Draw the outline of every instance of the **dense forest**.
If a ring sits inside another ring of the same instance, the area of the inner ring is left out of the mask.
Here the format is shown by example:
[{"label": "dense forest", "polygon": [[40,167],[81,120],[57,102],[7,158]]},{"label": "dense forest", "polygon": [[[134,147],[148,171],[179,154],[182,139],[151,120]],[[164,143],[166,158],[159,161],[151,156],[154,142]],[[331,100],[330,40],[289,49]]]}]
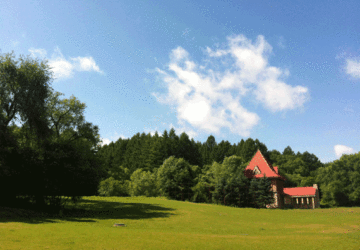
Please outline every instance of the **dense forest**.
[{"label": "dense forest", "polygon": [[272,202],[269,179],[247,179],[242,172],[258,149],[274,166],[278,166],[280,174],[286,178],[285,187],[319,185],[322,206],[360,206],[360,154],[344,155],[338,160],[324,165],[315,155],[308,152],[296,153],[288,146],[283,151],[269,150],[263,142],[249,138],[234,144],[225,141],[217,142],[214,136],[210,135],[204,143],[196,142],[185,133],[177,135],[175,129],[165,130],[160,136],[156,131],[155,135],[139,133],[128,139],[120,139],[102,147],[98,127],[86,121],[84,115],[86,105],[73,96],[69,98],[61,98],[62,94],[51,89],[52,74],[47,63],[27,57],[16,59],[13,54],[0,55],[0,202],[4,205],[16,204],[21,200],[42,207],[50,206],[56,209],[62,206],[69,200],[76,201],[82,196],[91,195],[114,196],[163,196],[173,199],[185,201],[215,203],[240,207],[264,207]]},{"label": "dense forest", "polygon": [[[208,202],[216,201],[215,195],[220,189],[215,187],[221,183],[222,172],[230,176],[235,172],[241,177],[240,170],[245,168],[259,148],[263,154],[274,166],[278,166],[280,174],[286,177],[285,187],[310,186],[316,183],[320,186],[321,205],[326,206],[345,206],[360,205],[360,153],[352,155],[344,155],[340,159],[330,163],[324,164],[313,154],[308,152],[296,153],[288,146],[281,152],[274,150],[269,151],[265,144],[257,140],[249,138],[232,145],[227,141],[216,142],[215,137],[210,135],[204,143],[196,142],[185,133],[178,136],[173,128],[169,132],[165,130],[160,137],[157,131],[154,135],[142,133],[138,133],[129,139],[120,139],[102,147],[98,153],[104,168],[109,176],[101,182],[99,191],[101,195],[139,195],[154,196],[159,195],[156,190],[161,190],[161,186],[156,188],[158,174],[166,165],[170,168],[178,165],[168,163],[168,160],[181,159],[189,165],[187,175],[189,187],[182,187],[192,191],[192,198],[187,195],[177,198],[182,200],[186,199],[195,201]],[[237,157],[238,170],[231,170],[226,161],[231,159],[231,155]],[[223,182],[226,178],[224,185],[230,185],[231,180],[224,175]]]}]

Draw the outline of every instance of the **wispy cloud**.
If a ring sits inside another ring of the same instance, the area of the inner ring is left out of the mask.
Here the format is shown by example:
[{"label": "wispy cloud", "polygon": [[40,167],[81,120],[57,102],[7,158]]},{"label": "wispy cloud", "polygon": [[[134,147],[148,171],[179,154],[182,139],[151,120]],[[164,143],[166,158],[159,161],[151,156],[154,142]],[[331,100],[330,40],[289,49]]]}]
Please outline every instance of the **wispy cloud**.
[{"label": "wispy cloud", "polygon": [[[67,60],[58,47],[54,51],[51,57],[48,61],[49,65],[53,71],[55,79],[64,79],[73,77],[74,73],[77,71],[94,71],[99,73],[103,73],[103,72],[96,63],[92,57],[74,57]],[[28,50],[32,56],[37,57],[43,58],[47,55],[47,51],[44,49],[38,49],[32,48]]]},{"label": "wispy cloud", "polygon": [[280,36],[278,42],[278,46],[283,49],[287,48],[286,47],[286,42],[283,36]]},{"label": "wispy cloud", "polygon": [[12,40],[11,42],[11,46],[17,48],[20,43],[18,40]]},{"label": "wispy cloud", "polygon": [[344,154],[351,154],[355,153],[355,150],[352,148],[347,146],[341,145],[335,145],[334,148],[335,154],[337,158],[339,158]]},{"label": "wispy cloud", "polygon": [[[221,128],[228,128],[233,133],[248,137],[251,129],[258,124],[260,117],[255,113],[247,110],[241,103],[241,99],[248,95],[252,96],[266,108],[273,112],[294,109],[302,106],[308,99],[308,88],[301,86],[291,86],[280,79],[287,77],[289,71],[268,65],[268,58],[272,48],[265,40],[263,36],[259,36],[254,44],[243,35],[228,37],[226,48],[213,50],[208,47],[205,52],[207,66],[196,63],[190,59],[190,54],[182,47],[175,48],[170,55],[170,61],[166,70],[156,69],[162,80],[167,86],[167,93],[153,93],[159,102],[174,105],[177,111],[178,123],[185,122],[198,129],[217,134]],[[213,70],[209,65],[215,65]]]},{"label": "wispy cloud", "polygon": [[42,58],[46,57],[47,53],[48,52],[44,49],[43,49],[39,48],[41,49],[30,48],[29,51],[30,52],[32,57],[38,57]]},{"label": "wispy cloud", "polygon": [[346,68],[345,66],[346,73],[350,75],[355,78],[360,78],[360,60],[351,59],[347,59],[346,62]]}]

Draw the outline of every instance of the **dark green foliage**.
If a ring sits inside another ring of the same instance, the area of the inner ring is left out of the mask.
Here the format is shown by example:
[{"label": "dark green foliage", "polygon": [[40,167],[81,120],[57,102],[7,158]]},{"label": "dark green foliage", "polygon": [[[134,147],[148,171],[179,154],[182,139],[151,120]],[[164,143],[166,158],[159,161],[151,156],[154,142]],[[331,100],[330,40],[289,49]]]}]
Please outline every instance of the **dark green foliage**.
[{"label": "dark green foliage", "polygon": [[241,151],[241,155],[243,159],[247,162],[249,162],[255,154],[257,150],[257,148],[254,140],[250,138],[248,138],[245,142]]},{"label": "dark green foliage", "polygon": [[178,148],[178,158],[183,158],[187,160],[191,165],[200,165],[201,163],[201,157],[198,149],[196,145],[194,140],[190,140],[188,136],[184,131],[180,136]]},{"label": "dark green foliage", "polygon": [[[214,176],[211,165],[205,165],[200,172],[195,175],[197,176],[195,179],[195,186],[191,189],[193,190],[193,194],[192,201],[195,202],[200,202],[211,203],[212,201],[212,194],[215,189],[215,185]],[[197,169],[200,170],[200,168]]]},{"label": "dark green foliage", "polygon": [[192,197],[191,201],[195,202],[206,203],[211,203],[213,194],[212,194],[215,189],[215,185],[212,184],[205,181],[201,179],[199,179],[196,184],[192,189],[193,193],[193,197]]},{"label": "dark green foliage", "polygon": [[16,119],[26,123],[37,136],[37,143],[40,143],[42,139],[49,135],[50,131],[48,124],[47,117],[43,115],[46,113],[46,107],[45,102],[51,92],[50,82],[52,74],[48,65],[44,62],[40,62],[29,57],[20,57],[17,61],[12,53],[8,54],[0,55],[0,130],[4,130],[12,122]]},{"label": "dark green foliage", "polygon": [[337,206],[360,206],[360,153],[349,155],[343,155],[340,159],[328,164],[323,167],[318,169],[317,174],[317,180],[320,185],[320,190],[322,194],[322,199],[321,203],[324,205]]},{"label": "dark green foliage", "polygon": [[272,204],[274,202],[273,193],[271,190],[271,180],[267,178],[260,178],[258,179],[254,178],[250,180],[249,194],[252,200],[252,205],[253,203],[254,207],[260,208],[264,208],[268,205]]},{"label": "dark green foliage", "polygon": [[[10,197],[25,196],[34,201],[41,206],[48,204],[62,204],[62,196],[69,196],[75,198],[84,195],[92,195],[96,194],[99,181],[105,176],[101,166],[100,158],[96,156],[100,139],[98,127],[85,121],[83,113],[86,105],[72,96],[68,99],[60,99],[61,93],[54,92],[50,86],[52,74],[46,61],[40,62],[28,57],[20,57],[17,61],[11,53],[0,56],[0,168],[0,197],[6,191]],[[20,126],[14,125],[16,120],[20,122]]]},{"label": "dark green foliage", "polygon": [[174,156],[178,158],[179,158],[180,154],[179,139],[180,138],[176,135],[174,127],[173,129],[172,127],[169,133],[168,143],[169,147],[169,156]]},{"label": "dark green foliage", "polygon": [[231,156],[235,154],[235,150],[233,146],[227,141],[222,141],[217,145],[216,145],[213,151],[214,162],[215,161],[221,163],[222,163],[225,158]]},{"label": "dark green foliage", "polygon": [[212,164],[214,160],[214,151],[217,144],[214,136],[210,135],[205,143],[203,144],[202,145],[201,149],[200,149],[202,157],[202,165],[205,165]]},{"label": "dark green foliage", "polygon": [[129,196],[129,185],[128,181],[122,182],[118,180],[116,180],[112,177],[110,177],[100,182],[98,192],[100,196]]},{"label": "dark green foliage", "polygon": [[144,167],[143,156],[142,158],[141,151],[142,147],[141,143],[141,139],[145,139],[140,137],[140,133],[135,134],[130,140],[127,145],[126,153],[124,157],[124,163],[123,165],[130,170],[130,173],[134,172],[136,169]]},{"label": "dark green foliage", "polygon": [[165,154],[164,149],[162,142],[162,138],[159,136],[157,132],[155,132],[155,134],[151,139],[150,151],[149,156],[149,163],[151,167],[152,172],[153,171],[159,167],[160,166],[161,166],[165,158]]},{"label": "dark green foliage", "polygon": [[242,157],[234,156],[225,158],[222,164],[215,163],[209,168],[208,173],[209,175],[213,176],[212,181],[215,185],[215,189],[213,193],[213,200],[221,204],[242,207],[247,206],[249,201],[248,190],[249,184],[249,180],[245,177],[244,172],[246,165]]},{"label": "dark green foliage", "polygon": [[[315,155],[307,152],[301,153],[295,153],[289,146],[284,149],[283,154],[276,150],[268,151],[266,146],[258,140],[249,138],[245,141],[241,140],[237,145],[231,145],[228,141],[223,141],[217,144],[214,136],[209,136],[205,143],[190,141],[186,133],[182,133],[179,138],[173,129],[169,134],[166,129],[160,137],[157,133],[153,136],[139,133],[128,139],[120,139],[116,142],[102,147],[98,153],[102,160],[103,164],[108,170],[108,177],[112,176],[116,180],[122,181],[129,180],[132,173],[140,168],[146,171],[155,172],[164,162],[168,157],[183,158],[192,165],[198,166],[197,171],[193,173],[195,182],[191,188],[193,195],[192,200],[196,202],[211,202],[213,193],[219,180],[225,177],[228,187],[232,181],[229,176],[235,176],[240,175],[241,170],[233,167],[238,165],[244,168],[259,148],[265,157],[269,159],[273,166],[278,166],[280,174],[286,178],[284,187],[311,186],[315,183],[319,184],[321,196],[326,204],[336,205],[345,204],[358,205],[356,184],[358,173],[356,168],[344,166],[344,170],[335,171],[331,169],[343,169],[338,167],[339,163],[324,166]],[[225,167],[225,159],[232,155],[240,156],[242,161]],[[350,163],[355,166],[355,163]]]},{"label": "dark green foliage", "polygon": [[161,195],[168,197],[172,199],[181,200],[190,200],[193,194],[191,189],[194,185],[194,178],[195,178],[193,169],[187,161],[182,158],[178,159],[172,156],[165,160],[163,164],[157,171],[157,178],[158,188]]},{"label": "dark green foliage", "polygon": [[249,205],[250,201],[249,190],[249,186],[250,182],[248,179],[241,176],[237,176],[237,177],[227,180],[223,178],[216,184],[215,189],[213,196],[214,200],[224,205],[231,206],[241,207],[245,207]]},{"label": "dark green foliage", "polygon": [[152,173],[148,171],[147,172],[142,170],[143,169],[138,169],[131,175],[129,185],[129,194],[132,196],[142,196],[153,197],[157,196],[156,173]]},{"label": "dark green foliage", "polygon": [[283,155],[290,156],[295,156],[295,154],[293,150],[292,150],[290,146],[288,146],[284,149],[283,154]]}]

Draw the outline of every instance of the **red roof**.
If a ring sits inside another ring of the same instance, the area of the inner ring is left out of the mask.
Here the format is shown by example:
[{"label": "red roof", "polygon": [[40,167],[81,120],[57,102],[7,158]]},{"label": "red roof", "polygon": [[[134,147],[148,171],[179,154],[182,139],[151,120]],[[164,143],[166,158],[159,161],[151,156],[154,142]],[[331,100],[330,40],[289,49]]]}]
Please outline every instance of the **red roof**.
[{"label": "red roof", "polygon": [[316,189],[313,187],[296,187],[292,188],[283,188],[283,193],[290,196],[315,196],[316,193]]},{"label": "red roof", "polygon": [[[271,165],[262,154],[260,150],[258,150],[255,155],[252,159],[249,164],[246,168],[245,171],[245,175],[249,178],[260,178],[265,176],[271,178],[277,178],[284,179],[284,177],[283,177],[278,174],[278,168]],[[255,175],[253,171],[256,166],[260,172],[260,173]]]}]

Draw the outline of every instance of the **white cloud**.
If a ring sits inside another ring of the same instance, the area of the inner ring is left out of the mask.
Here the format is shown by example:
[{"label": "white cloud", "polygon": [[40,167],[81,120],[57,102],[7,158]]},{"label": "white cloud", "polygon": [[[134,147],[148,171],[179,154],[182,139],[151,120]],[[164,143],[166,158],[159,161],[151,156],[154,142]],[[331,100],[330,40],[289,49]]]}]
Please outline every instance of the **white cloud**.
[{"label": "white cloud", "polygon": [[95,71],[99,73],[103,73],[96,64],[94,59],[91,57],[78,57],[74,58],[70,58],[74,61],[74,65],[77,70],[82,71]]},{"label": "white cloud", "polygon": [[[75,57],[70,59],[72,60],[67,60],[61,52],[61,50],[57,47],[51,57],[48,61],[49,65],[53,71],[55,79],[63,79],[72,77],[76,71],[94,71],[99,73],[103,73],[103,72],[96,63],[92,57]],[[47,51],[44,49],[40,49],[31,48],[29,51],[33,57],[44,57],[47,55]]]},{"label": "white cloud", "polygon": [[62,79],[72,77],[74,74],[74,66],[67,60],[65,58],[61,52],[61,50],[57,47],[54,52],[51,59],[49,61],[49,65],[54,74],[55,79]]},{"label": "white cloud", "polygon": [[338,158],[339,158],[344,154],[350,154],[355,153],[355,150],[354,149],[347,146],[341,145],[335,145],[334,148],[335,153]]},{"label": "white cloud", "polygon": [[[170,54],[170,60],[167,70],[155,69],[168,89],[166,94],[153,93],[159,102],[173,105],[176,109],[179,123],[186,122],[198,129],[217,134],[221,128],[227,128],[234,133],[244,136],[249,136],[252,128],[259,123],[260,117],[255,113],[247,110],[241,103],[241,99],[248,96],[252,96],[266,108],[274,112],[298,108],[302,106],[308,99],[308,88],[300,86],[292,86],[281,80],[289,75],[288,70],[270,66],[267,59],[273,49],[265,40],[263,36],[258,36],[255,43],[242,35],[229,37],[225,48],[213,50],[209,48],[205,49],[206,56],[206,66],[198,64],[191,60],[188,52],[182,47],[175,48]],[[215,65],[213,70],[209,65]]]},{"label": "white cloud", "polygon": [[102,138],[101,141],[102,139],[101,146],[102,146],[110,144],[112,141],[111,140],[106,138]]},{"label": "white cloud", "polygon": [[355,78],[360,78],[360,60],[348,59],[346,61],[346,73],[350,75]]},{"label": "white cloud", "polygon": [[40,49],[30,48],[29,51],[30,52],[32,57],[38,57],[42,58],[46,57],[47,53],[48,52],[44,49]]}]

